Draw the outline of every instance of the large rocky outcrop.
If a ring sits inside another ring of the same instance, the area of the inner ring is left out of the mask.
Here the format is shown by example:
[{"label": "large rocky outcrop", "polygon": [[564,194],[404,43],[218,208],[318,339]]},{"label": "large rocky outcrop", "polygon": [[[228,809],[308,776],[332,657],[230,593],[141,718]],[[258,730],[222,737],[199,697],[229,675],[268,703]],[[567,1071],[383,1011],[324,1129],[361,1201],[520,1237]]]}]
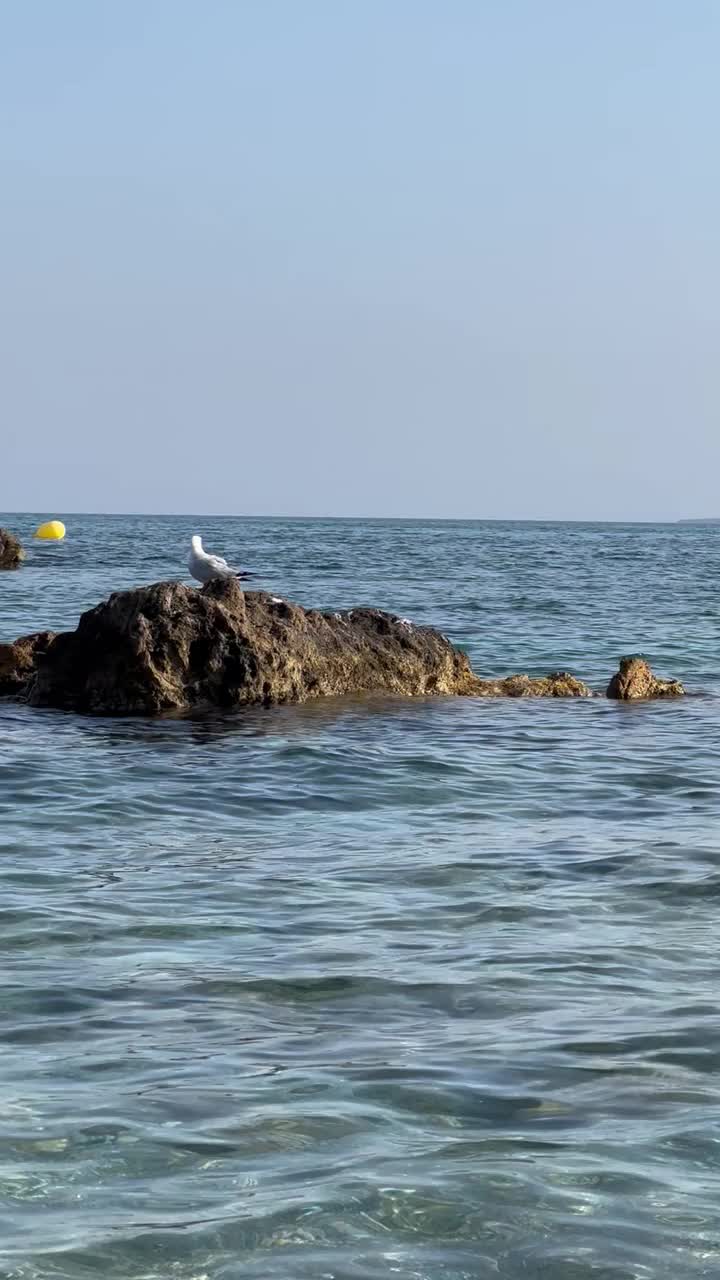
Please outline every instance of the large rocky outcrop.
[{"label": "large rocky outcrop", "polygon": [[[381,693],[421,696],[439,694],[493,698],[592,697],[592,689],[566,672],[538,678],[518,674],[501,679],[482,679],[474,674],[465,655],[438,632],[374,609],[361,608],[341,613],[321,613],[258,592],[244,593],[237,581],[213,582],[200,590],[177,583],[161,583],[115,594],[82,617],[75,632],[55,636],[43,632],[0,647],[0,694],[25,697],[33,704],[90,713],[147,715],[209,706],[228,707],[303,701],[322,696]],[[610,697],[649,697],[683,693],[677,682],[657,681],[642,659],[624,659],[607,692]]]},{"label": "large rocky outcrop", "polygon": [[47,651],[55,635],[49,631],[23,637],[10,644],[0,643],[0,695],[10,695],[22,693],[35,673],[38,661]]},{"label": "large rocky outcrop", "polygon": [[25,553],[20,542],[16,536],[4,528],[0,528],[0,570],[16,569],[25,557]]},{"label": "large rocky outcrop", "polygon": [[58,636],[40,664],[28,698],[33,704],[109,714],[149,714],[209,705],[222,707],[302,701],[319,696],[384,692],[412,695],[472,693],[478,684],[466,657],[437,632],[369,608],[331,614],[302,608],[262,593],[244,593],[236,581],[214,581],[201,590],[170,582],[118,593],[83,616],[75,633]]},{"label": "large rocky outcrop", "polygon": [[612,677],[606,691],[608,698],[618,700],[632,700],[682,696],[685,692],[683,686],[677,681],[657,678],[645,660],[638,656],[627,656],[621,658],[618,672]]}]

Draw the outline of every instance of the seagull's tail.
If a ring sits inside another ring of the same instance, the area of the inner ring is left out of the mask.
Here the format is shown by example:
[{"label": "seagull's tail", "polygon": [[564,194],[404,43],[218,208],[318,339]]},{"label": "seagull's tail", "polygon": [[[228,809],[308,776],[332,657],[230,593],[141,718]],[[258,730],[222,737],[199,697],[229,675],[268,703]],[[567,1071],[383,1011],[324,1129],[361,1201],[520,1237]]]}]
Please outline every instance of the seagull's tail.
[{"label": "seagull's tail", "polygon": [[238,579],[243,580],[253,578],[258,576],[252,572],[248,571],[237,571],[234,576]]}]

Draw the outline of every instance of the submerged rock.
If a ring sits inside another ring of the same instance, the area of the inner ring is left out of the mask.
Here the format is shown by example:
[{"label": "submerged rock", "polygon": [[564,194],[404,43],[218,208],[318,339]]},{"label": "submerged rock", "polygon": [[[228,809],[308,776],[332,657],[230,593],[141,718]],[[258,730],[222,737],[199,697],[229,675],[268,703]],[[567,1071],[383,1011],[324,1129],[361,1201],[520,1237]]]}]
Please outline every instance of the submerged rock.
[{"label": "submerged rock", "polygon": [[0,528],[0,570],[16,569],[25,557],[25,553],[19,540],[16,536],[4,528]]},{"label": "submerged rock", "polygon": [[23,637],[11,644],[0,644],[0,695],[13,695],[22,693],[34,675],[39,658],[46,653],[54,638],[54,634],[50,632],[43,632]]},{"label": "submerged rock", "polygon": [[680,682],[673,680],[665,680],[657,678],[646,661],[639,656],[627,656],[620,659],[619,671],[613,676],[607,688],[607,697],[616,700],[632,700],[684,696],[685,690]]},{"label": "submerged rock", "polygon": [[478,696],[524,698],[547,697],[591,697],[595,696],[592,690],[580,680],[568,673],[561,672],[542,677],[533,677],[519,674],[496,680],[478,680],[477,687],[474,691]]}]

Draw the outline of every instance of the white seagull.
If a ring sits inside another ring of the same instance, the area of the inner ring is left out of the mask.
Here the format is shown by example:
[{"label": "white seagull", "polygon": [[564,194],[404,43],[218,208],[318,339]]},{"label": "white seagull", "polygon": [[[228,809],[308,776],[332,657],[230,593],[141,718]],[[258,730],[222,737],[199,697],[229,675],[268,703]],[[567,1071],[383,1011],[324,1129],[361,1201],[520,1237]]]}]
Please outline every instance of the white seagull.
[{"label": "white seagull", "polygon": [[205,584],[215,579],[225,579],[234,578],[242,579],[253,576],[245,571],[234,571],[223,558],[203,551],[201,536],[194,535],[191,540],[191,551],[188,563],[190,574],[198,581]]}]

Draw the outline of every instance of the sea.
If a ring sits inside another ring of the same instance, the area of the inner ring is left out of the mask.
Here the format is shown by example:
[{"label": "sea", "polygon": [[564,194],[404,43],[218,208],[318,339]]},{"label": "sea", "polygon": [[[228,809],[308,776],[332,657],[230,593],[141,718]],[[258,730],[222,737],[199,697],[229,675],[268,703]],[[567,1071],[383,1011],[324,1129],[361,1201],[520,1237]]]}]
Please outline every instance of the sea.
[{"label": "sea", "polygon": [[[75,516],[41,512],[0,518],[25,541],[29,557],[19,572],[0,575],[0,638],[75,626],[80,614],[116,590],[185,574],[190,535],[257,574],[257,584],[289,599],[330,610],[371,604],[445,631],[483,675],[569,670],[602,691],[623,653],[643,653],[658,673],[685,682],[685,700],[632,705],[595,700],[352,699],[154,720],[87,718],[0,701],[0,1277],[11,1280],[694,1280],[720,1273],[720,526]],[[50,515],[66,520],[64,543],[33,543],[33,528]]]}]

